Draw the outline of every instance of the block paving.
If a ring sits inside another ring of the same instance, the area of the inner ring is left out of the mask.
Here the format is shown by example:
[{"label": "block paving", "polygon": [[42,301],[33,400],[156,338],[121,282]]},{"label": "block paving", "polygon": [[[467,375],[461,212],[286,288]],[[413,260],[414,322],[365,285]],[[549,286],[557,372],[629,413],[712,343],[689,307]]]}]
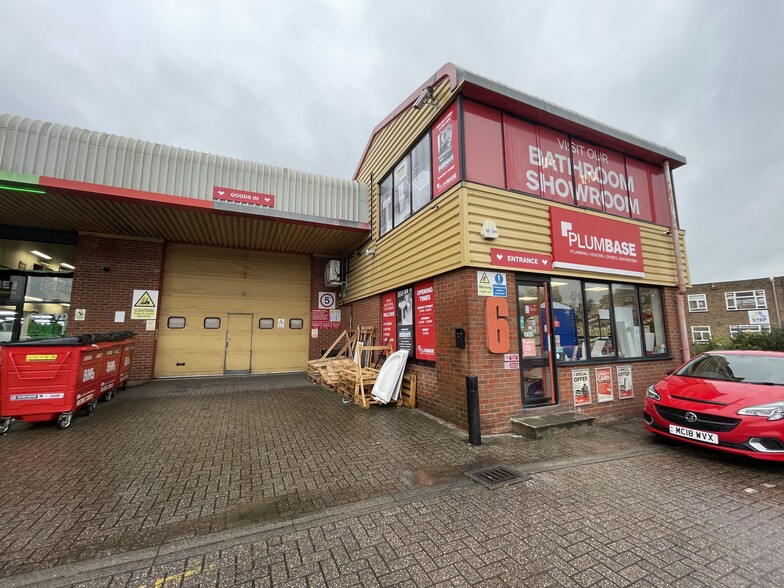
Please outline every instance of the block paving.
[{"label": "block paving", "polygon": [[[784,586],[784,470],[778,465],[753,462],[678,444],[655,442],[636,420],[597,426],[592,433],[531,441],[510,436],[486,437],[481,446],[468,446],[466,434],[415,411],[390,407],[363,410],[297,375],[244,378],[159,381],[124,392],[63,432],[50,425],[14,424],[0,443],[0,525],[0,585],[168,586]],[[523,482],[491,491],[465,478],[464,472],[495,464],[513,465],[527,476]]]}]

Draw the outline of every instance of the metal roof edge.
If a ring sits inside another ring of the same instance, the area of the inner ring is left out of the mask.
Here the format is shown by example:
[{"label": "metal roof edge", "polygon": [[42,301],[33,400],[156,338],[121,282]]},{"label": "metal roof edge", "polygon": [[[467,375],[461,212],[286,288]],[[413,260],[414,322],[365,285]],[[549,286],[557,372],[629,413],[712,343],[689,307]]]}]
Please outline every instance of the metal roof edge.
[{"label": "metal roof edge", "polygon": [[687,163],[686,157],[666,147],[600,122],[571,110],[518,90],[507,85],[484,77],[458,66],[454,66],[458,85],[465,83],[477,85],[489,91],[544,111],[564,120],[657,154],[678,164],[671,167],[678,167]]}]

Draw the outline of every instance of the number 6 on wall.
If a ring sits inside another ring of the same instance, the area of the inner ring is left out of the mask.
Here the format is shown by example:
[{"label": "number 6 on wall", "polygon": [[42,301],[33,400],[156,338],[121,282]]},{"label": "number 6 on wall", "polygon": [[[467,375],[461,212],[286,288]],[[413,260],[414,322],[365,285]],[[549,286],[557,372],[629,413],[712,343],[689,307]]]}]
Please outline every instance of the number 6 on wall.
[{"label": "number 6 on wall", "polygon": [[506,298],[500,297],[488,297],[486,300],[485,311],[487,347],[490,352],[499,354],[508,352],[510,347],[509,325],[506,318],[509,314],[508,303]]}]

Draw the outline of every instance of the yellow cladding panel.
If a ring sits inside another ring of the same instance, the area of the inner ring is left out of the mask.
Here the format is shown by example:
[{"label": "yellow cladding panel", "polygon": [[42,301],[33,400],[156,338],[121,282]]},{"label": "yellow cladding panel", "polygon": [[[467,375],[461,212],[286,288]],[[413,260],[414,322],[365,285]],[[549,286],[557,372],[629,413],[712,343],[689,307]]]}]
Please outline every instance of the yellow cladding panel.
[{"label": "yellow cladding panel", "polygon": [[[469,184],[467,189],[468,257],[468,266],[490,267],[490,251],[491,247],[551,255],[552,250],[550,235],[549,202],[543,199],[486,187]],[[625,221],[609,215],[598,215],[635,224],[640,227],[645,277],[634,282],[662,285],[677,285],[677,278],[673,243],[666,227],[635,221]],[[574,270],[564,271],[556,270],[547,274],[592,278],[605,281],[612,278],[611,274],[578,271]],[[500,237],[493,241],[483,240],[479,234],[485,220],[495,220]],[[680,235],[683,251],[682,259],[684,268],[688,268],[685,254],[684,235],[681,230]]]},{"label": "yellow cladding panel", "polygon": [[373,257],[364,256],[364,251],[358,256],[353,256],[350,261],[349,294],[344,298],[346,302],[408,284],[461,267],[463,263],[461,201],[461,190],[457,189],[439,198],[430,205],[419,211],[399,227],[391,231],[381,239],[366,247],[375,249],[376,253]]},{"label": "yellow cladding panel", "polygon": [[[310,258],[305,256],[267,253],[243,250],[231,250],[189,245],[171,244],[167,248],[159,316],[160,321],[156,358],[156,377],[208,375],[221,375],[226,371],[240,371],[246,369],[250,357],[250,372],[255,373],[306,370],[308,354],[310,279]],[[169,317],[185,317],[185,329],[172,329],[167,326]],[[260,330],[258,321],[263,318],[272,318],[274,329]],[[209,329],[204,326],[205,317],[220,319],[219,328]],[[303,329],[291,329],[288,322],[293,318],[303,319]],[[227,344],[231,352],[227,360]],[[281,319],[284,328],[277,328]]]}]

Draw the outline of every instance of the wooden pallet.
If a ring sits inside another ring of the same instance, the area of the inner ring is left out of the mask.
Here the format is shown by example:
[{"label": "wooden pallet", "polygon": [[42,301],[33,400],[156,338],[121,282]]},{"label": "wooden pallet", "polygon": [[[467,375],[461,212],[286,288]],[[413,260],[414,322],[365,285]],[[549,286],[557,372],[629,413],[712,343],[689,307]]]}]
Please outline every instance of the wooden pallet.
[{"label": "wooden pallet", "polygon": [[417,376],[414,374],[404,374],[400,391],[397,402],[397,406],[401,406],[412,409],[416,407],[416,388]]},{"label": "wooden pallet", "polygon": [[[353,358],[358,344],[372,344],[375,335],[375,328],[371,326],[361,326],[354,329],[344,330],[326,351],[320,359],[308,361],[308,378],[315,383],[331,385],[331,381],[335,379],[335,373],[331,371],[336,361]],[[333,351],[337,348],[337,352]]]}]

